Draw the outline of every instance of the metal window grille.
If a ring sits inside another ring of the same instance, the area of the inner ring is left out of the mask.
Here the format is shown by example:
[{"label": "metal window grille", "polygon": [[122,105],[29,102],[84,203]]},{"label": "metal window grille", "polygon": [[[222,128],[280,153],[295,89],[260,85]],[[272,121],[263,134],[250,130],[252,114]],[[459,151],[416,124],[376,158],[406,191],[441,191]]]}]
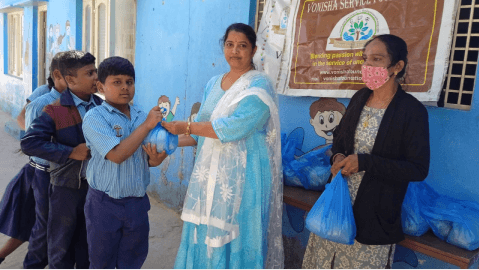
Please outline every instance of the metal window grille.
[{"label": "metal window grille", "polygon": [[258,31],[258,29],[263,13],[265,2],[267,0],[257,0],[256,12],[255,21],[255,30]]},{"label": "metal window grille", "polygon": [[466,110],[470,110],[472,102],[472,98],[474,89],[476,71],[478,63],[479,41],[479,0],[461,0],[458,9],[453,39],[447,76],[444,85],[444,107]]}]

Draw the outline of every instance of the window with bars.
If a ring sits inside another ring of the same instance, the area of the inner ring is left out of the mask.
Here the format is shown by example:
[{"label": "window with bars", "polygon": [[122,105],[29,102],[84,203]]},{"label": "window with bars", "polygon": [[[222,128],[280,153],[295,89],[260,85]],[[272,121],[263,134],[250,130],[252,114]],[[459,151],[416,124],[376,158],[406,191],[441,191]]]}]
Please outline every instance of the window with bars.
[{"label": "window with bars", "polygon": [[23,47],[23,12],[13,12],[8,14],[7,20],[8,31],[7,36],[8,34],[8,74],[16,76],[22,76],[23,68],[23,59],[22,55]]},{"label": "window with bars", "polygon": [[445,107],[466,110],[470,110],[471,107],[478,62],[479,42],[479,0],[461,0],[459,4],[456,20],[453,38],[453,44],[451,49],[449,65],[441,99],[438,103]]},{"label": "window with bars", "polygon": [[[97,65],[106,58],[113,55],[124,57],[134,63],[135,47],[136,11],[136,0],[126,0],[116,1],[112,8],[111,0],[83,0],[83,50],[90,52],[97,58]],[[112,30],[110,26],[111,21],[115,22],[114,33],[111,33]],[[115,18],[111,18],[111,14],[119,14]],[[110,38],[114,39],[110,44]],[[110,10],[114,7],[114,11]]]},{"label": "window with bars", "polygon": [[257,0],[256,12],[255,21],[255,31],[258,31],[258,29],[262,16],[265,3],[266,0]]}]

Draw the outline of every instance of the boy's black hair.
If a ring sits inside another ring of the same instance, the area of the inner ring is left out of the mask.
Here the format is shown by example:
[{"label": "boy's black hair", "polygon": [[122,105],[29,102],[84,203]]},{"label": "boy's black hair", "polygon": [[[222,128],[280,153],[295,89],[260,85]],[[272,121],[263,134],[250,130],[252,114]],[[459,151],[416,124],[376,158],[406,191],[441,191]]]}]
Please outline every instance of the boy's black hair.
[{"label": "boy's black hair", "polygon": [[124,75],[131,76],[135,81],[135,71],[133,66],[131,62],[127,59],[117,56],[107,58],[100,63],[98,70],[98,80],[103,84],[104,84],[108,76]]},{"label": "boy's black hair", "polygon": [[63,52],[59,59],[60,63],[59,64],[59,69],[63,77],[66,77],[67,75],[76,77],[78,69],[91,64],[95,64],[95,58],[91,53],[80,51],[73,50],[69,51]]}]

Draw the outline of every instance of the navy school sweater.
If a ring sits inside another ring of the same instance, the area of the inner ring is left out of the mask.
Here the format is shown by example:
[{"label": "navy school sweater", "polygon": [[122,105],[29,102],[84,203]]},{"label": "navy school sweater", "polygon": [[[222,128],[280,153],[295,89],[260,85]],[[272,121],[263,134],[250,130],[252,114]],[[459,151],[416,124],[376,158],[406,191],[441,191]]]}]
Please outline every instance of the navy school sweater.
[{"label": "navy school sweater", "polygon": [[[60,99],[49,105],[45,106],[41,115],[34,120],[21,140],[21,148],[24,153],[30,156],[36,156],[46,160],[50,161],[50,180],[52,185],[78,189],[82,187],[82,181],[86,180],[81,174],[82,167],[86,165],[84,161],[75,160],[68,158],[74,147],[86,142],[82,130],[82,119],[73,99],[71,92],[68,89],[62,93]],[[98,106],[104,101],[100,98],[93,94],[94,103]]]}]

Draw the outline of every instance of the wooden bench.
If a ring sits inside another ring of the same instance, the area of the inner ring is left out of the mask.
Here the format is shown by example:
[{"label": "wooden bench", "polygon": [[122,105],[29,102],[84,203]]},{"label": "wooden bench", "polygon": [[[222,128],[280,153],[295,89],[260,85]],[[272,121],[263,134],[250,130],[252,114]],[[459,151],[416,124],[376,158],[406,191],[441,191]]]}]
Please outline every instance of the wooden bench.
[{"label": "wooden bench", "polygon": [[[450,244],[437,238],[430,230],[427,233],[420,237],[405,235],[406,239],[400,242],[399,245],[424,254],[437,259],[457,266],[463,269],[467,269],[479,259],[479,249],[473,251],[469,251]],[[309,211],[322,193],[317,191],[306,190],[303,188],[284,186],[283,197],[284,203],[294,206],[303,210]]]}]

